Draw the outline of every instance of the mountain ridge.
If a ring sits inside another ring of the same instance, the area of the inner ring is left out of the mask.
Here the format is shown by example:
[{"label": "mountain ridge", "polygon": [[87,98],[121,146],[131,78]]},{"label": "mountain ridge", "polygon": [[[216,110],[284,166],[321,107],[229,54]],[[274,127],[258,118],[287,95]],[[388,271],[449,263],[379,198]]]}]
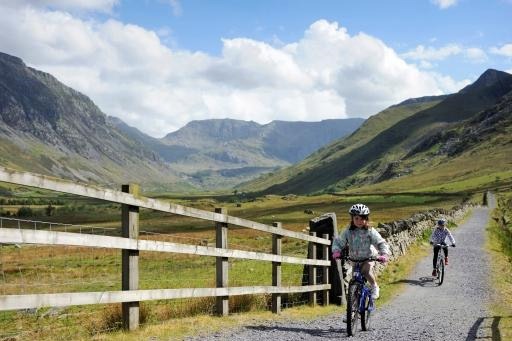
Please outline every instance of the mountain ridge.
[{"label": "mountain ridge", "polygon": [[[212,121],[191,123],[187,126],[205,124],[210,131],[195,131],[186,139],[186,129],[179,132],[182,136],[176,144],[172,140],[173,133],[166,135],[167,139],[153,138],[126,124],[119,119],[105,115],[87,96],[63,84],[50,74],[26,66],[20,58],[0,52],[0,139],[3,145],[0,149],[0,160],[4,166],[83,181],[91,181],[99,183],[115,183],[138,182],[154,189],[164,188],[191,190],[195,187],[203,189],[227,188],[261,174],[289,164],[313,151],[317,146],[327,142],[326,138],[335,139],[353,131],[364,119],[328,121],[332,134],[315,135],[308,127],[317,123],[291,123],[292,125],[303,124],[305,128],[300,131],[291,129],[293,138],[299,137],[300,144],[296,148],[291,141],[288,150],[279,150],[280,145],[285,147],[288,136],[281,134],[279,144],[274,144],[272,127],[279,124],[286,126],[286,122],[262,126],[252,122],[216,120],[224,130],[212,130]],[[250,128],[250,139],[245,134],[248,129],[240,129],[239,125]],[[216,139],[205,139],[212,134]],[[267,127],[265,132],[261,131],[262,127]],[[264,142],[265,137],[271,142]]]},{"label": "mountain ridge", "polygon": [[[152,143],[151,148],[157,152],[161,158],[168,162],[178,171],[187,175],[193,183],[204,188],[212,186],[221,187],[231,187],[241,182],[249,180],[263,173],[271,172],[299,161],[322,146],[346,135],[354,131],[364,120],[360,118],[350,119],[333,119],[314,122],[273,121],[267,124],[231,119],[211,119],[190,121],[187,125],[175,132],[168,134],[161,139],[152,139],[143,143]],[[140,138],[140,132],[134,132],[132,127],[117,125],[134,138]]]},{"label": "mountain ridge", "polygon": [[[295,175],[286,180],[263,189],[262,193],[275,193],[284,194],[289,193],[300,194],[330,190],[342,189],[346,185],[353,184],[348,179],[358,172],[374,174],[365,180],[369,181],[377,179],[372,168],[379,169],[381,173],[385,172],[390,163],[398,160],[417,144],[423,137],[438,129],[444,129],[455,123],[468,119],[479,112],[496,104],[500,99],[512,89],[512,76],[504,72],[493,70],[487,70],[476,82],[458,92],[443,99],[438,103],[424,110],[419,111],[397,122],[388,128],[373,135],[370,141],[336,159],[325,158],[322,162],[308,168],[301,172],[288,171]],[[331,147],[334,155],[337,146],[343,146],[343,140]],[[352,135],[360,134],[362,127]],[[309,158],[302,163],[307,163]]]}]

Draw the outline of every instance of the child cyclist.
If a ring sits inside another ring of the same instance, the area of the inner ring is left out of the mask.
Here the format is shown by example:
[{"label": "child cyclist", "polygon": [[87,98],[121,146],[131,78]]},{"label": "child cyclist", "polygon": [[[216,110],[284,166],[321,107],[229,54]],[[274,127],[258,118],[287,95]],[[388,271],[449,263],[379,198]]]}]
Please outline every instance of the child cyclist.
[{"label": "child cyclist", "polygon": [[[444,239],[448,238],[454,248],[455,246],[455,241],[450,231],[446,226],[446,219],[439,219],[437,225],[434,230],[431,236],[430,240],[430,244],[434,246],[433,263],[433,267],[432,276],[437,276],[436,265],[439,251],[441,247],[435,244],[447,245],[446,244]],[[448,265],[448,248],[442,248],[445,256],[445,265]]]},{"label": "child cyclist", "polygon": [[[376,249],[378,253],[377,261],[384,263],[387,262],[390,253],[388,244],[376,230],[368,225],[370,210],[365,204],[355,204],[348,210],[351,217],[351,222],[349,228],[343,231],[341,235],[334,239],[332,249],[333,258],[337,259],[341,257],[341,251],[348,246],[350,259],[355,260],[361,259],[361,260],[376,256]],[[372,291],[372,297],[376,300],[379,296],[379,288],[372,270],[374,265],[374,261],[365,261],[362,265],[361,272],[371,285]]]}]

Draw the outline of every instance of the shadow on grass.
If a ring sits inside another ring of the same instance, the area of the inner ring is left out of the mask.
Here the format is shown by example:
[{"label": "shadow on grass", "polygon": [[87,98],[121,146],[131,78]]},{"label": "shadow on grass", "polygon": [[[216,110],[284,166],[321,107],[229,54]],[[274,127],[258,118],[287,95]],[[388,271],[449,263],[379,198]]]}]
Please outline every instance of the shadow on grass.
[{"label": "shadow on grass", "polygon": [[507,328],[504,326],[500,326],[500,322],[504,319],[512,319],[512,316],[493,316],[491,317],[481,317],[476,320],[470,329],[466,338],[466,341],[471,341],[481,339],[486,339],[494,341],[500,341],[511,340],[507,337],[510,336],[512,332],[512,329],[504,333],[502,328]]}]

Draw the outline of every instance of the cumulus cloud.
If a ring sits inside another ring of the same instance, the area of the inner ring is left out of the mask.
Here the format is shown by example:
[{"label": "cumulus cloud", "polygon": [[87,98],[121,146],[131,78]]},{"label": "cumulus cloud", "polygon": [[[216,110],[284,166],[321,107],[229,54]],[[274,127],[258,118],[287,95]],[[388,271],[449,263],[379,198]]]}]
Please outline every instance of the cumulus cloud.
[{"label": "cumulus cloud", "polygon": [[491,53],[507,57],[512,57],[512,43],[507,43],[509,44],[505,44],[500,47],[492,47],[490,50]]},{"label": "cumulus cloud", "polygon": [[[156,137],[161,137],[183,126],[191,120],[214,118],[230,118],[256,121],[263,124],[277,119],[284,120],[316,121],[330,118],[367,117],[406,98],[454,92],[466,85],[469,81],[456,82],[449,77],[422,70],[411,64],[380,40],[364,33],[350,35],[347,29],[334,22],[320,20],[312,24],[298,41],[277,46],[246,38],[225,39],[221,41],[223,48],[220,56],[212,56],[205,53],[172,49],[161,41],[163,35],[141,27],[111,19],[104,21],[84,20],[64,11],[32,6],[6,6],[2,4],[0,8],[0,51],[23,58],[28,65],[50,73],[66,84],[89,96],[106,114],[119,117],[128,124]],[[97,8],[114,6],[115,1],[97,1]]]},{"label": "cumulus cloud", "polygon": [[432,0],[430,1],[441,9],[445,9],[456,5],[458,1],[459,0]]}]

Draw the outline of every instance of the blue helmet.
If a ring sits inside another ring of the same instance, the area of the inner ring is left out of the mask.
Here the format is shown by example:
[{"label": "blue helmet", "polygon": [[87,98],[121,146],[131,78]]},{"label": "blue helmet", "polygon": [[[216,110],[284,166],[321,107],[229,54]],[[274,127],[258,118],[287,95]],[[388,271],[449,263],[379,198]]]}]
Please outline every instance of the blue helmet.
[{"label": "blue helmet", "polygon": [[438,225],[444,226],[446,222],[446,219],[442,218],[440,218],[437,223],[438,223]]}]

